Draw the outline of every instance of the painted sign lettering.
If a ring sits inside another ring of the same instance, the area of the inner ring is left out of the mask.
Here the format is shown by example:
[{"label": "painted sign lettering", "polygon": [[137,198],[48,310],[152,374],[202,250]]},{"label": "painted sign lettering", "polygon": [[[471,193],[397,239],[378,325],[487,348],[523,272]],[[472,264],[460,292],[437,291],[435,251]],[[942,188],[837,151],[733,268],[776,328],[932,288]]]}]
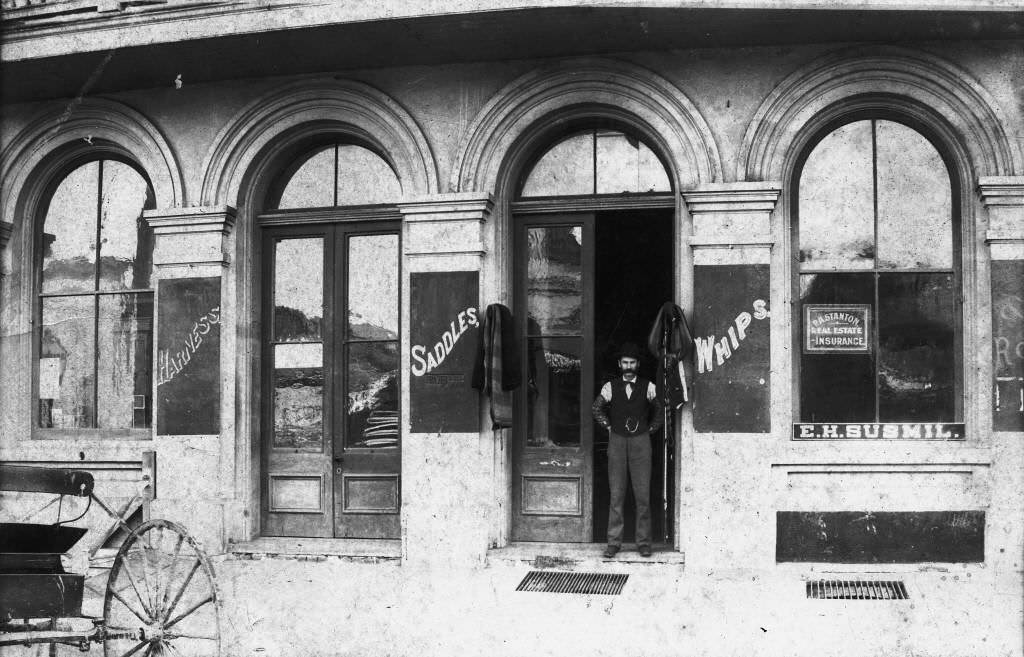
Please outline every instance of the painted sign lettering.
[{"label": "painted sign lettering", "polygon": [[701,374],[712,371],[716,364],[722,367],[732,356],[734,351],[738,349],[747,337],[747,330],[753,319],[763,320],[771,315],[764,300],[758,299],[752,302],[753,313],[744,311],[739,313],[727,329],[726,336],[716,340],[716,336],[712,335],[706,338],[695,337],[695,348],[697,359],[697,373]]},{"label": "painted sign lettering", "polygon": [[158,373],[157,386],[161,385],[172,380],[190,363],[193,356],[204,342],[204,338],[212,328],[220,323],[220,307],[215,307],[195,321],[187,334],[183,345],[176,349],[160,349],[158,355]]},{"label": "painted sign lettering", "polygon": [[423,345],[413,345],[410,353],[413,363],[410,369],[413,375],[419,377],[431,372],[444,362],[451,353],[458,341],[468,329],[476,327],[478,323],[477,311],[476,307],[469,307],[458,314],[457,319],[451,321],[447,329],[441,334],[441,338],[429,349]]},{"label": "painted sign lettering", "polygon": [[818,304],[805,304],[804,309],[804,353],[866,353],[870,351],[870,306],[866,304],[848,305]]},{"label": "painted sign lettering", "polygon": [[993,261],[992,266],[992,308],[994,391],[993,426],[995,430],[1010,431],[1024,431],[1024,261]]},{"label": "painted sign lettering", "polygon": [[965,440],[965,425],[961,423],[799,423],[794,425],[793,438],[797,440],[862,439],[906,440]]}]

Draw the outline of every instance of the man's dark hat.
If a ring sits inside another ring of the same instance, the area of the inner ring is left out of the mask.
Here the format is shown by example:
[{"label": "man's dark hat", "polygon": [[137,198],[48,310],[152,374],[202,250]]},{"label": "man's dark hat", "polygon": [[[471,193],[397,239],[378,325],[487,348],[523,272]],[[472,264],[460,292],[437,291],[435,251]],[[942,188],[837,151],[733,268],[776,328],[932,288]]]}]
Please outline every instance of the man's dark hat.
[{"label": "man's dark hat", "polygon": [[618,351],[617,356],[618,359],[625,358],[631,358],[639,360],[641,356],[640,348],[633,342],[627,342],[622,345]]}]

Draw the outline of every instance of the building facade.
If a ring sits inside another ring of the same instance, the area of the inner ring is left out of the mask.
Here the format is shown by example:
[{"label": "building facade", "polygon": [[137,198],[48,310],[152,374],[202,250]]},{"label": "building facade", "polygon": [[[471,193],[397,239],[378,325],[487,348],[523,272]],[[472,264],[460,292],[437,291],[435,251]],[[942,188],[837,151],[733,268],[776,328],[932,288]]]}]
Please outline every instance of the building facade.
[{"label": "building facade", "polygon": [[[1021,7],[985,2],[923,7],[880,1],[845,9],[810,3],[509,3],[281,4],[246,3],[4,2],[0,181],[0,461],[88,468],[113,499],[126,498],[145,475],[151,501],[138,513],[185,525],[212,557],[219,587],[221,653],[233,655],[375,654],[1022,655],[1024,644],[1024,57]],[[659,308],[668,301],[684,309],[695,344],[683,362],[689,393],[668,436],[654,435],[655,555],[601,558],[608,513],[607,444],[588,411],[622,341],[645,343]],[[514,351],[502,365],[523,374],[520,387],[484,394],[470,385],[489,305],[510,308]],[[525,593],[515,589],[528,570],[629,575],[619,596]],[[849,593],[850,582],[901,581],[909,600],[821,600],[811,594],[818,580]],[[104,550],[78,564],[102,579]],[[7,495],[4,515],[26,515],[25,499]],[[103,520],[94,508],[80,522]]]}]

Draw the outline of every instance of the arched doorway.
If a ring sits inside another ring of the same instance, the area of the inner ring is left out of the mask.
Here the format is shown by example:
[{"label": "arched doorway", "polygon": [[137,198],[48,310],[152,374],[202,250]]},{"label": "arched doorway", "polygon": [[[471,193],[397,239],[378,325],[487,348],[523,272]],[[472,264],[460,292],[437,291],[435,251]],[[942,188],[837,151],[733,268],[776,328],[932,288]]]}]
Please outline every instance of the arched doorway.
[{"label": "arched doorway", "polygon": [[[634,133],[617,126],[591,125],[566,131],[544,145],[519,176],[512,205],[514,303],[526,382],[516,397],[516,421],[511,453],[513,481],[512,540],[520,541],[585,542],[604,541],[608,517],[607,436],[592,420],[590,406],[603,383],[617,374],[615,352],[626,341],[643,344],[661,304],[674,299],[674,220],[676,204],[670,176],[660,158]],[[672,528],[661,520],[664,497],[660,462],[664,437],[655,435],[652,498],[655,537],[671,537]],[[633,535],[632,498],[627,496],[626,541]],[[641,375],[654,377],[653,357],[641,362]]]}]

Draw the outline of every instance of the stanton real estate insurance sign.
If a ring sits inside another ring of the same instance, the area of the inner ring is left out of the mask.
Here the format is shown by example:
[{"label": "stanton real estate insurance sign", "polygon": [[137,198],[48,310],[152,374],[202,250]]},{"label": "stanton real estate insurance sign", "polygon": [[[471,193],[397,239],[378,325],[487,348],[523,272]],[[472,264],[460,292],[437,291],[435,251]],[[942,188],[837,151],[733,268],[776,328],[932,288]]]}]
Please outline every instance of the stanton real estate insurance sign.
[{"label": "stanton real estate insurance sign", "polygon": [[820,304],[806,304],[804,308],[804,353],[868,353],[870,349],[870,306],[866,304],[846,305]]}]

